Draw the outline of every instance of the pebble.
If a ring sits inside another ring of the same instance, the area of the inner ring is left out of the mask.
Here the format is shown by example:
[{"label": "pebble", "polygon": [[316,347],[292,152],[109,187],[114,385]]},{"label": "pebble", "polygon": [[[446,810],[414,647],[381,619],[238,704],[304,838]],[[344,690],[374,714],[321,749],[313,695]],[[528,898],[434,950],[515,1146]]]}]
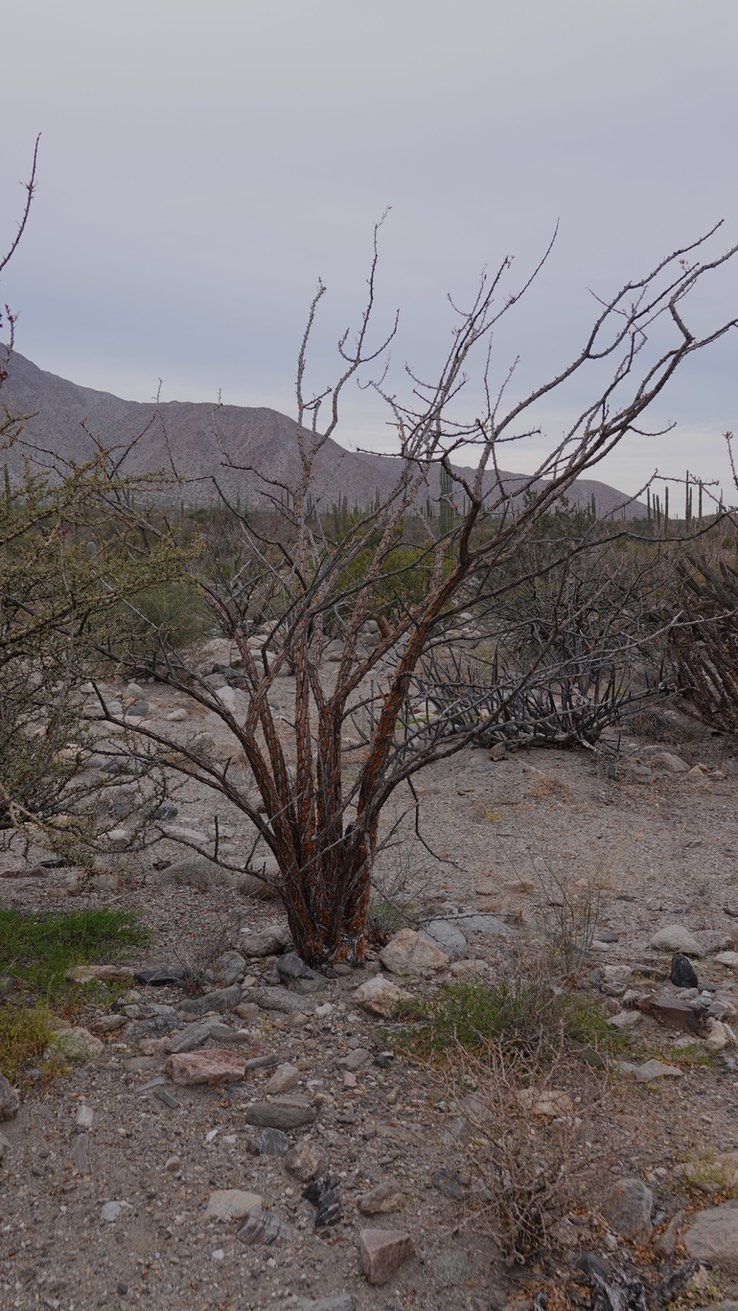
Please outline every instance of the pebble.
[{"label": "pebble", "polygon": [[205,1218],[226,1221],[246,1216],[256,1208],[261,1208],[263,1204],[263,1198],[258,1194],[237,1189],[226,1189],[211,1192],[205,1213]]},{"label": "pebble", "polygon": [[170,1055],[166,1063],[166,1072],[175,1084],[186,1086],[205,1084],[219,1084],[234,1083],[242,1080],[245,1074],[245,1060],[236,1054],[222,1049],[210,1049],[202,1052],[189,1052]]},{"label": "pebble", "polygon": [[279,1065],[264,1087],[264,1092],[269,1095],[284,1093],[294,1088],[300,1080],[300,1071],[290,1063],[284,1063]]},{"label": "pebble", "polygon": [[358,1200],[358,1207],[363,1214],[370,1215],[388,1213],[400,1209],[405,1205],[407,1198],[400,1185],[393,1181],[387,1180],[376,1185],[361,1195]]},{"label": "pebble", "polygon": [[118,1218],[124,1209],[130,1209],[129,1204],[123,1201],[112,1200],[105,1203],[101,1209],[100,1214],[100,1219],[107,1223],[114,1223]]},{"label": "pebble", "polygon": [[262,1244],[270,1245],[279,1240],[286,1241],[292,1238],[291,1230],[280,1217],[273,1213],[259,1207],[250,1211],[244,1223],[237,1231],[237,1238],[247,1246]]},{"label": "pebble", "polygon": [[259,1154],[272,1157],[284,1157],[290,1150],[292,1145],[289,1137],[279,1129],[266,1127],[256,1136],[255,1145]]},{"label": "pebble", "polygon": [[257,1102],[246,1108],[245,1115],[246,1123],[259,1127],[272,1128],[283,1130],[289,1130],[299,1128],[313,1123],[316,1118],[316,1111],[311,1105],[286,1105],[275,1102]]},{"label": "pebble", "polygon": [[324,1166],[323,1159],[309,1139],[305,1139],[289,1150],[284,1159],[284,1163],[287,1170],[302,1183],[306,1183],[324,1173]]}]

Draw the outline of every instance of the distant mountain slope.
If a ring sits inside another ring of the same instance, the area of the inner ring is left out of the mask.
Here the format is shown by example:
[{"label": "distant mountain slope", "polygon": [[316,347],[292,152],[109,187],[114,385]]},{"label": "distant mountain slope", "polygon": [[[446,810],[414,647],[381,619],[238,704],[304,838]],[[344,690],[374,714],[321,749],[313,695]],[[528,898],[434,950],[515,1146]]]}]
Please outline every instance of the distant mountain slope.
[{"label": "distant mountain slope", "polygon": [[[272,409],[171,401],[160,404],[132,402],[64,380],[39,368],[16,351],[8,358],[7,377],[0,393],[0,406],[13,417],[26,416],[21,439],[9,452],[0,452],[0,463],[6,463],[12,478],[22,466],[25,442],[40,446],[58,455],[80,460],[92,453],[94,437],[107,446],[127,443],[139,438],[124,466],[131,473],[155,472],[172,467],[189,481],[181,496],[190,503],[205,503],[215,498],[215,481],[230,498],[240,497],[241,504],[264,504],[269,481],[293,488],[299,477],[295,421]],[[350,452],[330,440],[325,443],[316,460],[313,494],[316,503],[328,507],[344,495],[350,507],[367,505],[378,493],[384,497],[397,477],[397,462],[391,457]],[[629,500],[625,494],[597,480],[579,480],[568,492],[571,503],[589,506],[594,495],[598,516],[609,514]],[[505,484],[514,491],[525,482],[523,476],[504,472]],[[439,493],[438,474],[434,469],[427,492],[433,500]]]}]

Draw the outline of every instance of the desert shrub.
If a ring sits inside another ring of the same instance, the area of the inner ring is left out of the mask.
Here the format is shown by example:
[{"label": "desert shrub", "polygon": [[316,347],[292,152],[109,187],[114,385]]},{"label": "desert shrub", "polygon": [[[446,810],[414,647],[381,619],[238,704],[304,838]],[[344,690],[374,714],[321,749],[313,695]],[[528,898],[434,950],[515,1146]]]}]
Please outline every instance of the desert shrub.
[{"label": "desert shrub", "polygon": [[712,533],[706,541],[694,545],[675,559],[677,586],[669,603],[679,618],[670,633],[670,654],[680,690],[691,712],[715,730],[738,736],[738,551],[735,538],[722,536],[718,541]]}]

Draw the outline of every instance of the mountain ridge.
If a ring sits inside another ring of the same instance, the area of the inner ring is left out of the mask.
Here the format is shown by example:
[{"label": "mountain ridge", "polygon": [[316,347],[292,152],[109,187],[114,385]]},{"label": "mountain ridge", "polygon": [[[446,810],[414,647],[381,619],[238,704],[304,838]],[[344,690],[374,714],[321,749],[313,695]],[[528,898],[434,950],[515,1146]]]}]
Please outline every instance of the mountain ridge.
[{"label": "mountain ridge", "polygon": [[[274,409],[179,401],[135,402],[72,382],[40,368],[17,351],[8,352],[0,403],[8,415],[24,418],[20,439],[1,456],[12,478],[18,476],[27,446],[39,446],[56,456],[82,462],[93,454],[96,440],[106,446],[133,445],[123,466],[131,474],[150,474],[173,468],[187,481],[189,502],[202,505],[215,499],[218,487],[227,498],[256,506],[268,503],[280,486],[295,487],[299,477],[296,421]],[[393,456],[350,451],[328,438],[316,459],[312,495],[315,504],[327,509],[344,496],[350,506],[363,507],[388,494],[397,477],[397,461]],[[642,512],[639,502],[599,480],[579,479],[566,494],[571,505],[596,507],[598,516]],[[529,481],[525,475],[502,471],[505,487],[515,493]],[[429,475],[427,496],[436,501],[440,492],[438,470],[434,466]]]}]

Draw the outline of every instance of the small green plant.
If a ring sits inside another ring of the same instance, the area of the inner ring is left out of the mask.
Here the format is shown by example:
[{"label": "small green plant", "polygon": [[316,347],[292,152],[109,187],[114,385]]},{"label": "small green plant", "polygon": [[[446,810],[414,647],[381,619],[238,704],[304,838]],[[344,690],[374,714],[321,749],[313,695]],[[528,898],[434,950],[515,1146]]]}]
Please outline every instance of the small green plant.
[{"label": "small green plant", "polygon": [[698,1158],[686,1161],[681,1168],[681,1177],[687,1185],[709,1195],[719,1194],[728,1198],[738,1198],[738,1153],[725,1153],[718,1155],[711,1149]]},{"label": "small green plant", "polygon": [[6,1003],[0,1007],[0,1069],[10,1081],[14,1082],[24,1067],[41,1058],[51,1038],[53,1031],[50,1014],[44,1006],[20,1007]]},{"label": "small green plant", "polygon": [[65,973],[74,966],[91,961],[118,959],[126,947],[145,944],[149,936],[131,911],[100,908],[63,914],[25,915],[13,910],[0,910],[0,955],[4,969],[38,997],[51,1001],[69,991]]},{"label": "small green plant", "polygon": [[408,1003],[404,1013],[415,1025],[405,1040],[409,1049],[424,1057],[441,1062],[453,1061],[460,1051],[479,1054],[493,1045],[503,1051],[544,1061],[560,1049],[562,1042],[571,1044],[573,1048],[610,1048],[617,1037],[608,1026],[605,1014],[597,1000],[586,995],[554,992],[542,971],[522,974],[513,970],[509,977],[491,986],[478,981],[462,981],[442,986],[434,996]]},{"label": "small green plant", "polygon": [[666,1055],[667,1061],[673,1064],[691,1067],[713,1068],[715,1064],[714,1055],[701,1044],[696,1042],[682,1046],[674,1045]]}]

